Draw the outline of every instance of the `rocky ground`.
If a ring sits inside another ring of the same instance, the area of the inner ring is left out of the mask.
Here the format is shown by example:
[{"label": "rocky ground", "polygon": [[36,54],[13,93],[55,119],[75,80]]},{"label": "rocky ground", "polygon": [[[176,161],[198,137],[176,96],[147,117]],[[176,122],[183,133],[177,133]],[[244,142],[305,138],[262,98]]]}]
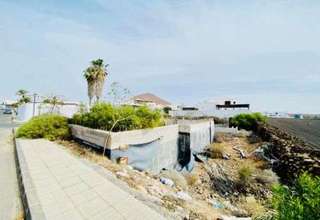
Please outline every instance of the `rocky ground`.
[{"label": "rocky ground", "polygon": [[[260,139],[248,134],[244,133],[236,135],[218,135],[215,144],[209,146],[207,151],[203,154],[198,156],[194,169],[191,173],[182,173],[172,170],[165,170],[158,174],[154,174],[136,171],[131,166],[116,164],[107,159],[102,157],[99,153],[73,142],[59,142],[74,154],[97,163],[109,170],[119,179],[126,183],[132,191],[139,194],[154,205],[158,207],[169,216],[175,219],[233,219],[230,217],[255,217],[267,211],[267,205],[265,202],[271,196],[270,185],[277,181],[277,178],[273,172],[269,170],[270,164],[266,161],[261,159],[258,148],[264,144]],[[239,177],[239,170],[243,168],[246,171],[245,179]]]},{"label": "rocky ground", "polygon": [[265,124],[258,125],[256,133],[264,140],[268,142],[268,148],[271,155],[275,158],[276,162],[273,169],[281,178],[282,182],[290,184],[303,172],[308,172],[316,176],[320,176],[320,150],[312,146],[299,137],[291,134],[285,129]]}]

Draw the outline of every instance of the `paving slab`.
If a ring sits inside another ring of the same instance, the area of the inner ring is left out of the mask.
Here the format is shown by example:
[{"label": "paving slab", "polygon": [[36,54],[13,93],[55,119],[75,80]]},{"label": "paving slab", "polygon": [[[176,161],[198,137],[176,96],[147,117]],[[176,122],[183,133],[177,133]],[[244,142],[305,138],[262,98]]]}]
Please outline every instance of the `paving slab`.
[{"label": "paving slab", "polygon": [[103,176],[92,167],[82,161],[71,154],[55,143],[43,139],[31,140],[17,139],[17,153],[20,165],[21,173],[24,184],[26,197],[30,208],[30,215],[32,219],[56,220],[73,219],[81,220],[82,219],[121,219],[125,220],[142,219],[151,220],[166,219],[163,216],[143,203],[108,179]]}]

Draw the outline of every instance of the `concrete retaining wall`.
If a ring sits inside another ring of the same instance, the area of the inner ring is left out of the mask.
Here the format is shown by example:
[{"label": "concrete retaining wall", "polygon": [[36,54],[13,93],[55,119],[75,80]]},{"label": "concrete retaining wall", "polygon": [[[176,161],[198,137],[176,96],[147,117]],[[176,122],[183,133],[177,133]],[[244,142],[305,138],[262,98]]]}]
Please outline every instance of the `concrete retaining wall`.
[{"label": "concrete retaining wall", "polygon": [[178,154],[179,125],[172,125],[171,126],[167,126],[151,129],[122,132],[112,134],[112,140],[110,144],[112,149],[110,156],[113,161],[120,157],[128,157],[128,163],[137,169],[142,170],[148,169],[154,172],[160,172],[161,169],[166,168],[174,168],[177,162]]},{"label": "concrete retaining wall", "polygon": [[190,149],[190,152],[200,152],[213,141],[214,135],[214,125],[213,121],[208,121],[195,124],[180,124],[165,126],[151,129],[147,129],[119,132],[110,132],[88,128],[77,125],[70,125],[73,137],[83,142],[102,149],[105,145],[108,152],[108,156],[115,161],[120,157],[128,157],[128,164],[139,170],[149,170],[154,172],[158,172],[164,168],[174,168],[178,161],[179,149],[182,149],[179,145],[179,137],[181,133],[190,135],[190,146],[185,146]]},{"label": "concrete retaining wall", "polygon": [[214,122],[212,121],[206,121],[208,122],[194,123],[188,124],[184,123],[179,125],[179,132],[184,133],[189,133],[190,135],[190,147],[193,152],[197,152],[198,153],[203,151],[205,147],[213,142],[215,129],[214,126]]}]

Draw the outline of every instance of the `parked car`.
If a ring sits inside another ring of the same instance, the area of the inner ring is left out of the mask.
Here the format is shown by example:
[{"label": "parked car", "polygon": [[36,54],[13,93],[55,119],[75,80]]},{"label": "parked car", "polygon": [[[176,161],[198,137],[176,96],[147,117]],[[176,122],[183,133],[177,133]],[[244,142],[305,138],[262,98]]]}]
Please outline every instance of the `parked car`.
[{"label": "parked car", "polygon": [[3,114],[12,114],[12,109],[8,108],[6,108],[3,112]]}]

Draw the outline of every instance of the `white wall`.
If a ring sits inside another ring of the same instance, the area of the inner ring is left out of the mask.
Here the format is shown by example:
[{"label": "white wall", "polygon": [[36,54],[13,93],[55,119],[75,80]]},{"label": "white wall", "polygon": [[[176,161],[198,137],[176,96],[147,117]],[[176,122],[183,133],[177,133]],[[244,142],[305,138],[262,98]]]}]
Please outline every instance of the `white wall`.
[{"label": "white wall", "polygon": [[[79,111],[79,105],[74,104],[70,104],[58,105],[53,108],[52,105],[48,104],[38,103],[32,104],[34,103],[27,103],[18,107],[17,112],[18,113],[16,119],[17,121],[21,121],[22,122],[27,121],[33,117],[33,116],[36,116],[47,113],[53,113],[61,115],[69,118]],[[34,111],[34,115],[33,114]]]},{"label": "white wall", "polygon": [[188,110],[184,111],[184,110],[171,111],[169,112],[170,116],[175,117],[212,117],[227,118],[232,117],[239,114],[244,113],[250,113],[250,110],[244,109],[234,109],[236,110],[230,109],[226,109],[228,110],[223,109],[219,110],[213,109],[214,110],[206,111],[200,111],[202,110],[196,111]]}]

